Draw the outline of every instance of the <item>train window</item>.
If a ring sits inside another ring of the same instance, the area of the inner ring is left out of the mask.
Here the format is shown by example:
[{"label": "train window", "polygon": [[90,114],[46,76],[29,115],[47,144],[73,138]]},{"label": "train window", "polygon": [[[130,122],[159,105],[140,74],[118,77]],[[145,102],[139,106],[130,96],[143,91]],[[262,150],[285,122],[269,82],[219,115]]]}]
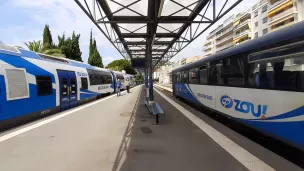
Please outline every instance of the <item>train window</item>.
[{"label": "train window", "polygon": [[124,76],[120,74],[117,74],[117,81],[119,79],[121,83],[124,83]]},{"label": "train window", "polygon": [[68,93],[67,79],[65,78],[61,78],[61,85],[62,95],[67,95]]},{"label": "train window", "polygon": [[208,68],[209,79],[209,83],[213,85],[223,85],[224,83],[224,66],[222,61],[213,61],[209,67]]},{"label": "train window", "polygon": [[189,70],[189,83],[192,84],[198,84],[199,82],[199,77],[198,73],[199,75],[198,70],[200,69],[196,68],[194,69]]},{"label": "train window", "polygon": [[251,84],[254,80],[253,86],[257,88],[265,89],[269,89],[289,91],[304,91],[304,74],[302,70],[302,65],[303,67],[304,62],[303,60],[294,58],[289,58],[291,59],[285,59],[277,60],[272,62],[264,63],[260,62],[257,64],[255,64],[256,68],[255,67],[255,72],[251,75],[250,76]]},{"label": "train window", "polygon": [[81,77],[81,83],[82,87],[80,88],[87,90],[88,88],[88,81],[86,77]]},{"label": "train window", "polygon": [[28,98],[29,96],[29,89],[27,80],[26,75],[25,69],[17,68],[6,68],[5,71],[6,93],[7,91],[7,100],[12,100],[24,98]]},{"label": "train window", "polygon": [[200,84],[208,84],[208,73],[207,75],[208,71],[207,73],[207,68],[203,69],[201,69],[200,72],[199,77],[200,75]]},{"label": "train window", "polygon": [[71,88],[71,94],[75,94],[77,91],[76,82],[75,78],[71,78],[70,80]]},{"label": "train window", "polygon": [[112,78],[111,73],[103,71],[93,70],[87,69],[88,71],[90,81],[90,85],[96,85],[107,84],[111,84],[112,82]]},{"label": "train window", "polygon": [[96,80],[94,72],[94,70],[87,69],[87,70],[89,77],[91,87],[92,85],[96,85],[95,80]]},{"label": "train window", "polygon": [[215,66],[211,66],[207,69],[209,69],[209,72],[210,84],[217,84],[217,71]]},{"label": "train window", "polygon": [[177,83],[181,83],[181,72],[177,72],[176,75],[176,81]]},{"label": "train window", "polygon": [[40,96],[51,95],[52,93],[52,81],[50,76],[36,76],[37,90],[37,95]]},{"label": "train window", "polygon": [[107,76],[107,80],[108,84],[112,84],[113,81],[112,78],[111,74]]},{"label": "train window", "polygon": [[188,83],[188,72],[189,71],[186,70],[182,71],[182,78],[181,79],[182,83]]},{"label": "train window", "polygon": [[251,54],[247,57],[250,63],[247,65],[253,68],[249,78],[251,85],[258,88],[267,89],[281,90],[288,91],[304,91],[304,75],[303,71],[304,59],[304,55],[303,46],[304,42],[298,42],[276,48],[270,49],[253,54]]},{"label": "train window", "polygon": [[227,59],[225,63],[224,72],[225,85],[226,84],[230,86],[239,86],[243,85],[244,80],[243,82],[244,77],[243,74],[244,66],[244,62],[242,57],[232,57],[228,59]]}]

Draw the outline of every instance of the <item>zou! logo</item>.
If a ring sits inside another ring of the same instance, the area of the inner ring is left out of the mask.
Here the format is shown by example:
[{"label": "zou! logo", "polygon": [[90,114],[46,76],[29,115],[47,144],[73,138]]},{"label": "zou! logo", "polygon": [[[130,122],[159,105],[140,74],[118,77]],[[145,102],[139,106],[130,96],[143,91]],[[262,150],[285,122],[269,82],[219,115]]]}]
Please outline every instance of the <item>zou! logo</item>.
[{"label": "zou! logo", "polygon": [[258,104],[260,105],[254,105],[256,104],[246,101],[239,100],[237,99],[233,99],[226,95],[225,95],[221,97],[221,101],[222,106],[228,109],[233,107],[234,105],[234,109],[239,112],[242,113],[246,114],[250,113],[254,116],[257,117],[262,117],[262,119],[265,119],[265,116],[267,111],[268,105],[264,105]]},{"label": "zou! logo", "polygon": [[231,108],[233,106],[233,102],[231,98],[229,96],[225,95],[221,97],[221,103],[223,107],[227,108]]}]

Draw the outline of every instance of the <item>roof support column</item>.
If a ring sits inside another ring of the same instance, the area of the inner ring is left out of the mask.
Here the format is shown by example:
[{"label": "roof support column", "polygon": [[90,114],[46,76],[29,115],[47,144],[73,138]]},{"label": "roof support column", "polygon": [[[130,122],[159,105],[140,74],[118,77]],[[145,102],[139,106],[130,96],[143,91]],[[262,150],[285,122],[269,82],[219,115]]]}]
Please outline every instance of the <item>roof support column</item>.
[{"label": "roof support column", "polygon": [[154,100],[153,91],[153,79],[152,74],[153,70],[152,66],[153,68],[152,63],[152,40],[151,38],[147,38],[147,43],[148,47],[147,52],[147,61],[148,65],[149,81],[149,95],[150,101],[153,101]]},{"label": "roof support column", "polygon": [[[145,84],[145,88],[148,88],[148,69],[147,66],[144,70],[145,74],[145,79],[144,77]],[[147,61],[146,59],[146,63],[147,65]]]}]

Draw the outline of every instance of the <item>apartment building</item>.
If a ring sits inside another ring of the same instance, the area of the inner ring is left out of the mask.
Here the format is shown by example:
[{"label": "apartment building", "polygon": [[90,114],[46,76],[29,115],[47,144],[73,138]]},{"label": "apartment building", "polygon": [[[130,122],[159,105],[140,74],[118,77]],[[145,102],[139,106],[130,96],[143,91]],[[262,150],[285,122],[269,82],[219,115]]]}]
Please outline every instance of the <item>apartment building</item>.
[{"label": "apartment building", "polygon": [[269,32],[269,28],[268,21],[269,23],[268,14],[268,10],[270,5],[269,0],[261,0],[251,8],[251,12],[252,30],[252,38],[256,38],[264,35],[268,33]]},{"label": "apartment building", "polygon": [[226,49],[233,46],[233,31],[234,27],[233,26],[235,16],[233,15],[226,19],[216,32],[215,35],[215,42],[216,52],[218,52]]},{"label": "apartment building", "polygon": [[252,30],[251,13],[249,9],[248,11],[237,14],[233,24],[233,41],[234,45],[237,45],[241,43],[245,42],[250,39],[251,39],[252,35]]},{"label": "apartment building", "polygon": [[215,53],[216,52],[215,39],[215,34],[216,30],[213,30],[212,33],[211,31],[207,37],[207,40],[205,42],[203,46],[204,46],[203,51],[204,51],[204,55],[205,57]]},{"label": "apartment building", "polygon": [[153,79],[158,79],[160,84],[172,84],[172,70],[181,66],[179,62],[167,62],[166,65],[164,65],[157,69],[153,74]]},{"label": "apartment building", "polygon": [[268,14],[270,31],[275,31],[293,24],[303,20],[303,12],[304,14],[303,7],[303,0],[269,0],[270,5],[269,7]]},{"label": "apartment building", "polygon": [[194,56],[192,57],[187,57],[182,59],[181,61],[181,65],[187,64],[193,62],[202,58],[202,56]]},{"label": "apartment building", "polygon": [[304,20],[304,0],[261,0],[245,12],[242,12],[236,15],[237,16],[232,15],[219,26],[209,34],[203,48],[205,57],[233,46],[245,42],[250,39],[260,37],[270,32],[275,31],[293,24]]}]

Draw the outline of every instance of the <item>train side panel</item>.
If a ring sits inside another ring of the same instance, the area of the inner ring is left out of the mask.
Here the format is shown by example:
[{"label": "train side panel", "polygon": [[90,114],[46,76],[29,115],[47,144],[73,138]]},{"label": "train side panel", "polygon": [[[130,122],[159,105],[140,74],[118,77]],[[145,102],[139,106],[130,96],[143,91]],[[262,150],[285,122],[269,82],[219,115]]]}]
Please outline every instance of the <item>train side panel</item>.
[{"label": "train side panel", "polygon": [[303,104],[304,98],[304,93],[285,91],[266,90],[258,89],[238,88],[234,87],[214,86],[201,85],[178,83],[174,85],[176,95],[184,98],[194,103],[202,105],[210,108],[226,115],[240,122],[271,136],[301,149],[304,149],[304,138],[302,135],[302,130],[304,130],[304,108]]},{"label": "train side panel", "polygon": [[43,112],[43,114],[50,113],[52,109],[56,108],[56,88],[52,87],[50,94],[44,95],[38,95],[38,89],[36,80],[36,76],[45,76],[50,77],[53,85],[55,84],[55,79],[54,74],[43,69],[37,66],[21,57],[17,55],[12,55],[0,53],[0,65],[1,71],[0,75],[1,91],[1,100],[0,121],[3,121],[12,118],[21,116],[27,114],[39,112]]},{"label": "train side panel", "polygon": [[[90,86],[90,80],[87,72],[87,68],[99,70],[98,69],[86,64],[71,62],[65,63],[41,58],[37,53],[23,49],[19,49],[14,52],[6,51],[0,49],[0,129],[2,130],[28,122],[42,116],[58,112],[61,110],[60,107],[60,87],[58,75],[58,71],[68,71],[75,74],[77,89],[77,102],[86,102],[95,99],[99,95],[114,92],[114,80],[109,70],[103,70],[111,75],[111,83],[93,86]],[[83,78],[87,80],[87,86],[83,88]],[[71,106],[70,107],[75,107],[75,104]]]}]

